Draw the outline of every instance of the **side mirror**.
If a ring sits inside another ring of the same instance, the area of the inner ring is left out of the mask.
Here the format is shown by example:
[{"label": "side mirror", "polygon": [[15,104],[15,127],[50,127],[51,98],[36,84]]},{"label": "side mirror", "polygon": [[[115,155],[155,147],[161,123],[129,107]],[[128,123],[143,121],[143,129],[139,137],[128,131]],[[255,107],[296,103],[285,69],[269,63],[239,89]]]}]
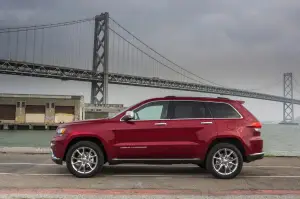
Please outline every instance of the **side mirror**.
[{"label": "side mirror", "polygon": [[124,116],[123,119],[126,121],[130,120],[134,118],[134,112],[132,111],[127,111]]}]

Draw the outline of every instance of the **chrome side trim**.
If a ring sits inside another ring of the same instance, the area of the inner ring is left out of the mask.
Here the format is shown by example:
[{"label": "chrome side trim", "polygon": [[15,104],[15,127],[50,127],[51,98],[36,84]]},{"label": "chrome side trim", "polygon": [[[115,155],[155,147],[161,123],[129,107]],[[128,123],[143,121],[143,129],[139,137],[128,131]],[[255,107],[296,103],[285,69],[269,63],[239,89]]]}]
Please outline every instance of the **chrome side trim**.
[{"label": "chrome side trim", "polygon": [[158,126],[166,126],[168,124],[166,123],[156,123],[153,125]]},{"label": "chrome side trim", "polygon": [[205,122],[201,122],[201,124],[213,124],[213,122],[209,121]]}]

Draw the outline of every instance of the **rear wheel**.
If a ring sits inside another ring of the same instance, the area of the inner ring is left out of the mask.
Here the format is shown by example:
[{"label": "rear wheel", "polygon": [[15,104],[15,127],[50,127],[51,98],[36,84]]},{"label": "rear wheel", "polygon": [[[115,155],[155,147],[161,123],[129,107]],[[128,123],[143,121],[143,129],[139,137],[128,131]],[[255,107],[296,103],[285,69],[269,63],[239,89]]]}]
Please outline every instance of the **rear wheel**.
[{"label": "rear wheel", "polygon": [[91,177],[97,174],[99,170],[103,167],[104,163],[104,156],[102,151],[100,147],[96,144],[92,142],[88,141],[81,141],[71,146],[66,155],[66,164],[68,169],[74,176],[82,178]]},{"label": "rear wheel", "polygon": [[241,153],[237,147],[231,144],[227,143],[219,143],[214,146],[209,152],[207,158],[206,165],[207,169],[211,172],[214,177],[222,179],[230,179],[234,178],[241,172],[243,165],[243,158]]}]

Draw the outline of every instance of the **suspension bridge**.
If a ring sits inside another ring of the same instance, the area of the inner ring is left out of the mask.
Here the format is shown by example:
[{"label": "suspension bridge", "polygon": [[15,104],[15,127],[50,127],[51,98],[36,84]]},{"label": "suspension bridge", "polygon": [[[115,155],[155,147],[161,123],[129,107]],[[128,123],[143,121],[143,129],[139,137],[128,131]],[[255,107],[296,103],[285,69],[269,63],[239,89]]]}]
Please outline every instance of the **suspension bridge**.
[{"label": "suspension bridge", "polygon": [[293,98],[294,84],[295,80],[292,73],[287,73],[283,74],[283,96],[279,96],[232,88],[227,88],[212,81],[204,78],[182,67],[159,53],[134,35],[106,13],[103,13],[94,17],[85,19],[66,22],[20,27],[12,27],[0,28],[0,74],[27,76],[91,82],[91,104],[107,104],[109,95],[108,90],[108,84],[117,84],[135,86],[209,93],[250,98],[273,101],[283,103],[283,123],[294,123],[294,105],[300,105],[300,100]]}]

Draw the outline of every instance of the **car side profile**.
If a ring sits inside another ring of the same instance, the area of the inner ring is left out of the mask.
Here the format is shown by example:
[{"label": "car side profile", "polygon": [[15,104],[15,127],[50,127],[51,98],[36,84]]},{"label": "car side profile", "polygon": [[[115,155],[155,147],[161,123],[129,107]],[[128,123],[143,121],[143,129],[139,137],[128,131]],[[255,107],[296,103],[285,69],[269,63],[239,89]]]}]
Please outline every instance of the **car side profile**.
[{"label": "car side profile", "polygon": [[58,127],[55,135],[51,141],[52,159],[55,163],[60,164],[66,163],[68,169],[75,177],[91,177],[96,175],[106,163],[112,165],[129,163],[146,164],[194,164],[209,171],[214,177],[222,179],[230,179],[235,177],[241,172],[244,163],[247,163],[264,158],[263,143],[260,132],[261,123],[243,106],[244,102],[225,98],[183,97],[168,96],[159,98],[153,98],[142,101],[121,112],[113,117],[101,119],[87,120],[63,124]]}]

